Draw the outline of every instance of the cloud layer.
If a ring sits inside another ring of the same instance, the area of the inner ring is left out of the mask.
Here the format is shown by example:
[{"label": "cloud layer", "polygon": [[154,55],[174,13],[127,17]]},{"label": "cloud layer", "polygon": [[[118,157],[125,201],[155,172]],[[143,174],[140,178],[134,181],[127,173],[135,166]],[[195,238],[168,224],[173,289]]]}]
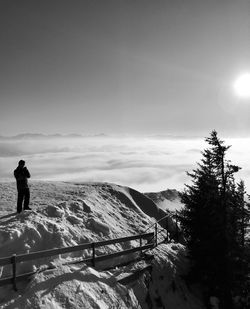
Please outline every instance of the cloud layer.
[{"label": "cloud layer", "polygon": [[[143,192],[150,191],[159,191],[168,188],[175,188],[180,190],[184,189],[184,183],[190,182],[185,171],[191,171],[201,159],[201,151],[207,146],[202,139],[175,139],[167,137],[122,137],[94,136],[96,137],[62,138],[25,139],[16,140],[8,139],[0,140],[0,170],[1,180],[14,180],[13,171],[20,159],[24,159],[32,175],[32,180],[51,180],[85,182],[111,182],[132,187]],[[240,165],[244,169],[239,173],[239,177],[245,180],[250,189],[250,165],[248,158],[250,147],[249,139],[235,139],[225,142],[232,145],[229,156],[233,163]]]}]

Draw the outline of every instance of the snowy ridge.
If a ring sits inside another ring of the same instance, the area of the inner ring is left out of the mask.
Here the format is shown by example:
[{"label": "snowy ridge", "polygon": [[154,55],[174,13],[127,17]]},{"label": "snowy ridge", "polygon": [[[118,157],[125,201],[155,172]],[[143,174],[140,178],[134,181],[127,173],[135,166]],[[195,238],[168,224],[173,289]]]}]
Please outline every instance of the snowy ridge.
[{"label": "snowy ridge", "polygon": [[[15,208],[15,184],[0,184],[1,194],[0,217],[0,257],[43,250],[53,248],[63,247],[142,233],[150,225],[155,221],[152,217],[161,216],[159,210],[153,202],[142,194],[130,188],[104,183],[82,184],[56,183],[32,183],[31,187],[32,205],[32,211],[17,215],[13,212]],[[151,251],[156,258],[152,261],[152,272],[143,274],[137,281],[127,286],[117,283],[120,278],[134,270],[147,266],[147,262],[142,260],[125,266],[105,271],[107,264],[101,263],[94,269],[83,264],[64,265],[67,262],[89,256],[89,250],[23,263],[18,266],[18,274],[38,270],[30,282],[18,283],[18,292],[13,292],[11,286],[2,287],[0,291],[0,300],[1,308],[143,308],[157,308],[160,301],[165,305],[172,303],[172,308],[178,304],[185,304],[185,298],[190,299],[191,308],[202,308],[198,299],[192,295],[181,278],[187,267],[184,248],[181,244],[164,244]],[[109,253],[134,247],[136,241],[97,248],[97,255]],[[9,276],[11,272],[10,268],[6,266],[1,268],[1,278]],[[128,257],[115,259],[112,263],[125,262]],[[137,256],[134,254],[130,259]]]},{"label": "snowy ridge", "polygon": [[165,211],[171,211],[180,210],[183,206],[183,204],[181,202],[180,194],[177,190],[173,189],[168,189],[163,191],[157,192],[144,193],[144,195],[151,199],[159,208]]}]

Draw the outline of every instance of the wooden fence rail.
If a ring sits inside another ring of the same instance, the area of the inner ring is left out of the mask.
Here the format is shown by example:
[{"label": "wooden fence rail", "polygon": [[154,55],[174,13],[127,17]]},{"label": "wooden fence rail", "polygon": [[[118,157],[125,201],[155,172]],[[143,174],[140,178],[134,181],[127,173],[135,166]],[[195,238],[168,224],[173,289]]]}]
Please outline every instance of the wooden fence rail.
[{"label": "wooden fence rail", "polygon": [[[153,248],[155,245],[155,243],[150,241],[154,239],[154,232],[146,233],[113,239],[90,243],[82,244],[75,246],[46,250],[23,254],[16,255],[16,254],[8,257],[0,258],[0,266],[12,264],[12,277],[5,278],[0,280],[0,286],[8,284],[13,284],[14,289],[17,290],[16,282],[26,279],[30,276],[36,272],[25,273],[17,276],[17,263],[48,257],[56,255],[80,251],[88,249],[92,249],[92,256],[88,258],[82,259],[81,262],[91,264],[95,267],[96,262],[98,262],[114,258],[120,256],[130,254],[135,252]],[[130,241],[139,239],[139,246],[131,249],[120,251],[106,255],[96,256],[95,251],[96,247],[106,246],[112,244],[120,243]],[[142,239],[150,240],[149,243],[145,245],[142,245]]]}]

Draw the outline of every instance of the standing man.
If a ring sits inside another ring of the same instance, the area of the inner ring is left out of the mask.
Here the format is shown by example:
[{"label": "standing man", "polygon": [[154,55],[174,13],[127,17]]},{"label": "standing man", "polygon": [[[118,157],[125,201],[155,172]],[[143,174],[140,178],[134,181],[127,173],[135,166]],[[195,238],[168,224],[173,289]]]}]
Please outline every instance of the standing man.
[{"label": "standing man", "polygon": [[26,210],[31,210],[31,208],[29,208],[30,192],[28,184],[28,178],[30,178],[30,174],[26,166],[25,167],[25,162],[24,160],[20,160],[18,164],[18,166],[14,171],[14,175],[16,179],[18,195],[17,202],[17,213],[20,213],[22,210],[22,205],[24,200],[24,205],[23,209]]}]

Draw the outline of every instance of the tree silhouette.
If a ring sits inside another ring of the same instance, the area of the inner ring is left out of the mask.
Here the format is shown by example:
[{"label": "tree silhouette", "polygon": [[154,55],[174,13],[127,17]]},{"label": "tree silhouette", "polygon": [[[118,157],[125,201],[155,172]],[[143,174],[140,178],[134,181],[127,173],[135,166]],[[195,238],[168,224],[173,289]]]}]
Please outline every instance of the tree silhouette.
[{"label": "tree silhouette", "polygon": [[201,281],[205,289],[205,294],[208,297],[212,295],[218,297],[220,301],[220,308],[228,309],[233,308],[233,296],[243,283],[244,279],[242,275],[244,267],[242,264],[245,247],[245,233],[247,218],[246,204],[244,201],[245,190],[243,181],[236,185],[234,175],[240,169],[237,165],[233,165],[226,157],[227,152],[230,146],[225,146],[225,142],[218,138],[216,131],[212,131],[209,137],[205,140],[210,146],[202,152],[203,157],[197,168],[187,175],[191,176],[192,184],[186,186],[181,195],[182,201],[185,206],[180,215],[181,224],[187,241],[187,246],[191,262],[191,266],[190,279]]}]

